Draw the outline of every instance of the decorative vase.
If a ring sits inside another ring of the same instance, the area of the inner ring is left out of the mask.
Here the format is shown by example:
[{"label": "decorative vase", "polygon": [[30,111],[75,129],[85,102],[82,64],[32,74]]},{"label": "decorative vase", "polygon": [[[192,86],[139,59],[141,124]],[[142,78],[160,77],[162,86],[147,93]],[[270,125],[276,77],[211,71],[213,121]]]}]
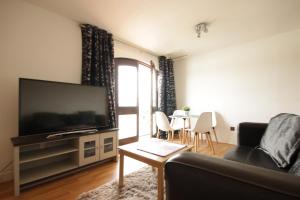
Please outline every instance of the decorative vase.
[{"label": "decorative vase", "polygon": [[185,111],[185,115],[188,116],[189,116],[189,111]]}]

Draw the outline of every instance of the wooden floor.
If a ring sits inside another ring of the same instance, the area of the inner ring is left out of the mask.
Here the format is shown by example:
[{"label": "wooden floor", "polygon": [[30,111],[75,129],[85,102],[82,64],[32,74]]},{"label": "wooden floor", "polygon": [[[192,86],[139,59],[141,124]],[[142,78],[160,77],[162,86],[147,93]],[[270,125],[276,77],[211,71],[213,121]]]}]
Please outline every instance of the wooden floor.
[{"label": "wooden floor", "polygon": [[[91,168],[70,176],[54,181],[23,191],[19,197],[14,197],[13,192],[13,182],[1,183],[0,186],[0,200],[11,200],[15,199],[22,200],[65,200],[72,200],[77,198],[79,194],[90,190],[110,181],[116,180],[118,173],[118,162],[110,162],[105,164]],[[216,154],[213,156],[210,150],[205,143],[199,145],[198,153],[204,154],[217,157],[222,157],[230,149],[235,145],[220,143],[214,143]],[[126,174],[130,173],[146,165],[131,158],[125,157],[124,172]]]}]

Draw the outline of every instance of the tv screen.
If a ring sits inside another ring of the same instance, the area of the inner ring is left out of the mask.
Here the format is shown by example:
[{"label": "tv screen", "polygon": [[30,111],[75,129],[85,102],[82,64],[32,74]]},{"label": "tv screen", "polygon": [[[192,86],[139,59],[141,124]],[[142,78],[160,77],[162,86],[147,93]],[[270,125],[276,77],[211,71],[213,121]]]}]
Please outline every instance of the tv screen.
[{"label": "tv screen", "polygon": [[76,84],[65,83],[46,81],[27,79],[19,79],[19,135],[22,136],[37,134],[64,132],[93,129],[103,129],[107,128],[107,114],[106,91],[105,87],[91,86],[87,86]]}]

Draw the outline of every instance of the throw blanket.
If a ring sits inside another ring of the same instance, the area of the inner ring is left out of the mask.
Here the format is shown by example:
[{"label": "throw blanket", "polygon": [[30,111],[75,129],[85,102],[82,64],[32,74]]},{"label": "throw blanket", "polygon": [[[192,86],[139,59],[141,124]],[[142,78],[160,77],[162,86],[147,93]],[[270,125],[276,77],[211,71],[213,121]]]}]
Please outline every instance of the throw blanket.
[{"label": "throw blanket", "polygon": [[300,154],[299,152],[297,158],[295,162],[292,166],[289,171],[289,173],[299,176],[300,176]]},{"label": "throw blanket", "polygon": [[300,146],[300,116],[292,114],[282,113],[272,118],[270,121],[266,131],[263,136],[259,148],[261,149],[270,155],[276,163],[278,167],[284,168],[290,166],[292,158],[298,150]]}]

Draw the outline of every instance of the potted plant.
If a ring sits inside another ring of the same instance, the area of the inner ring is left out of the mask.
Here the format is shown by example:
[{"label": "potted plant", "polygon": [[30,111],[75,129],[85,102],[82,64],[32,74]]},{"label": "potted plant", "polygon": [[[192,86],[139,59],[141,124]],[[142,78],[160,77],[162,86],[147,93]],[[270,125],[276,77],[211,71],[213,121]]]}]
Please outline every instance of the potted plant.
[{"label": "potted plant", "polygon": [[188,106],[184,106],[183,105],[182,110],[185,111],[185,115],[189,115],[190,107]]}]

